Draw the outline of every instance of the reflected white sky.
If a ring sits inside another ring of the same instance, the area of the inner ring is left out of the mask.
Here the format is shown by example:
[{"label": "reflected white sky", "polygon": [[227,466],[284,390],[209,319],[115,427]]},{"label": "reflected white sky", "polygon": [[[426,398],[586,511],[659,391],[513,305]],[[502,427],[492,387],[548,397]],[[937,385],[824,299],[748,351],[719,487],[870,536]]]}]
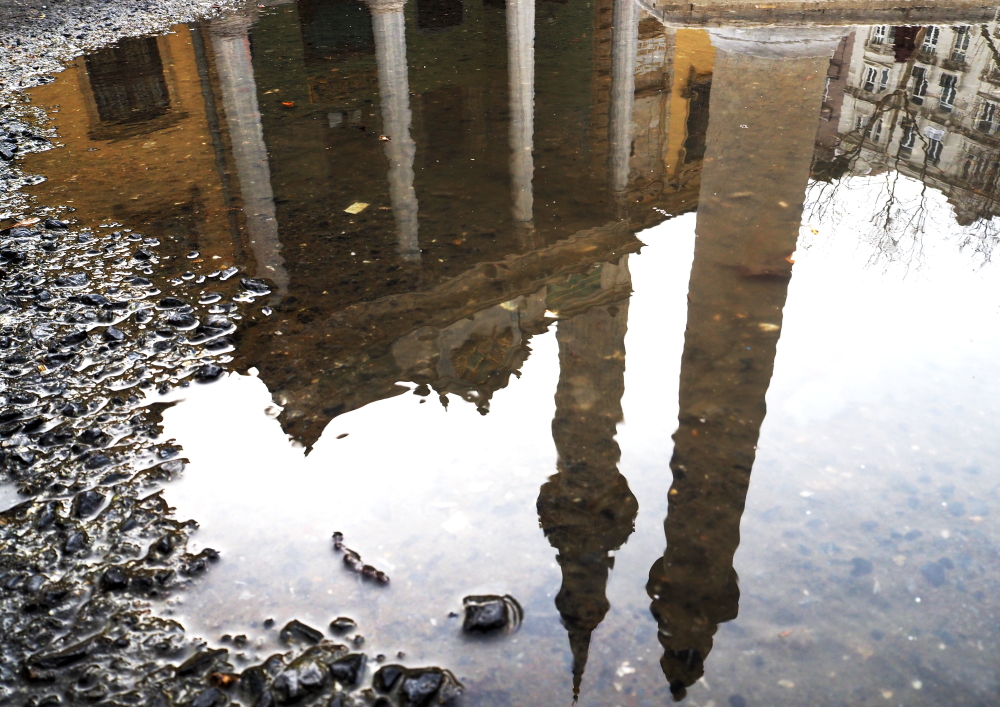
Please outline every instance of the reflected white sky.
[{"label": "reflected white sky", "polygon": [[[752,704],[837,704],[858,689],[893,693],[907,704],[928,704],[964,690],[971,699],[998,683],[987,649],[998,637],[973,623],[975,585],[998,579],[996,569],[973,570],[1000,538],[995,519],[971,508],[996,502],[995,453],[997,384],[990,372],[1000,350],[1000,295],[995,267],[981,267],[946,234],[926,236],[921,267],[876,266],[857,234],[866,230],[863,198],[873,190],[856,179],[836,221],[805,224],[797,256],[736,562],[742,593],[740,618],[719,630],[703,684],[691,689],[688,704],[720,707],[732,693],[758,697]],[[455,398],[447,410],[409,394],[384,400],[335,419],[307,459],[263,412],[272,403],[263,382],[248,375],[189,390],[188,400],[164,413],[165,437],[178,439],[192,463],[165,495],[181,517],[198,519],[197,544],[221,549],[224,560],[179,609],[191,632],[213,640],[225,632],[260,636],[248,624],[272,616],[280,623],[295,617],[321,627],[338,614],[354,616],[373,651],[405,650],[413,663],[441,662],[480,692],[544,703],[569,701],[569,650],[553,601],[561,580],[553,549],[539,530],[535,505],[540,487],[556,469],[551,427],[558,370],[558,347],[552,332],[534,338],[521,378],[496,394],[487,417]],[[621,470],[640,504],[635,533],[617,554],[607,591],[613,608],[594,635],[581,705],[662,704],[668,700],[645,585],[650,566],[664,551],[663,527],[685,322],[687,285],[694,245],[694,213],[665,223],[640,235],[648,246],[629,260],[635,292],[629,308]],[[462,595],[510,592],[524,603],[527,617],[520,634],[500,642],[466,643],[447,613],[459,609]],[[347,544],[393,578],[389,589],[358,583],[329,548],[332,531],[344,531]],[[943,555],[969,557],[965,591],[952,584],[929,592],[920,582],[919,564]],[[979,633],[968,650],[922,639],[939,630],[943,617]],[[883,542],[891,528],[925,528],[925,545],[902,551]],[[877,569],[863,587],[846,578],[853,555],[871,557]],[[959,518],[937,503],[949,484],[971,510]],[[893,627],[876,646],[869,632],[882,623]],[[945,678],[963,670],[970,674],[955,686]],[[952,471],[972,465],[982,469],[976,476]],[[880,523],[876,532],[859,530],[865,520]],[[902,664],[896,637],[912,655]],[[934,192],[939,216],[949,206]],[[835,677],[849,665],[851,681]],[[839,547],[822,556],[821,542]]]}]

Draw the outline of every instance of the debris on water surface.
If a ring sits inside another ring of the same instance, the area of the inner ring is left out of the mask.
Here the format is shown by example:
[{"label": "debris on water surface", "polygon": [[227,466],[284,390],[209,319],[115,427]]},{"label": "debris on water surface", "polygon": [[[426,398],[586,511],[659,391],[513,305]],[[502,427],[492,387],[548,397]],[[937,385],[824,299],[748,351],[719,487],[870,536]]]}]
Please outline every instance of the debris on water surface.
[{"label": "debris on water surface", "polygon": [[355,215],[365,210],[370,204],[365,202],[355,202],[343,210],[350,214]]},{"label": "debris on water surface", "polygon": [[520,625],[523,619],[523,610],[519,603],[510,595],[476,595],[464,597],[463,602],[465,613],[463,624],[463,631],[470,632],[488,633],[503,630],[516,630]]},{"label": "debris on water surface", "polygon": [[350,570],[359,574],[365,579],[371,580],[381,584],[389,584],[390,579],[385,573],[370,565],[364,564],[359,553],[347,547],[343,544],[344,537],[342,533],[338,531],[333,533],[333,542],[335,551],[339,551],[344,553],[343,562]]}]

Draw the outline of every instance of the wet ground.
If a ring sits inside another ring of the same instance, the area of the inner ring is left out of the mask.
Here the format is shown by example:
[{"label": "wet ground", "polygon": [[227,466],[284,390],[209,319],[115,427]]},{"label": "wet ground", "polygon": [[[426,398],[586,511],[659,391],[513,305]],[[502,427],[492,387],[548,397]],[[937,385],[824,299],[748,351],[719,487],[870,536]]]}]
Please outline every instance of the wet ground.
[{"label": "wet ground", "polygon": [[624,2],[374,2],[274,1],[151,36],[133,36],[73,60],[52,80],[14,96],[0,114],[2,201],[0,572],[0,700],[11,704],[606,705],[993,705],[1000,688],[996,434],[1000,299],[994,262],[1000,170],[1000,29],[969,8],[902,27],[740,14],[730,22],[682,22],[662,8]]}]

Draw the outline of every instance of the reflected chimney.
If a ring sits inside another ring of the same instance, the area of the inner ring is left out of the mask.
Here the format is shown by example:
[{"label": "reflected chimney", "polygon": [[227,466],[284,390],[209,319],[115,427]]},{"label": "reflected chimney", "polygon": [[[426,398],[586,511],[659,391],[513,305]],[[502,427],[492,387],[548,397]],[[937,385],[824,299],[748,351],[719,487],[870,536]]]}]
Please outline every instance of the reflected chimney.
[{"label": "reflected chimney", "polygon": [[230,133],[235,167],[238,173],[250,243],[257,265],[256,275],[272,280],[276,284],[277,294],[287,294],[289,280],[281,250],[268,158],[258,101],[248,33],[254,17],[238,15],[211,21],[208,26],[214,52],[225,114]]},{"label": "reflected chimney", "polygon": [[[537,504],[541,528],[556,550],[563,578],[555,603],[568,633],[573,659],[573,699],[577,700],[589,652],[591,635],[611,608],[606,596],[607,577],[615,559],[609,554],[624,544],[633,532],[638,503],[617,467],[621,452],[615,439],[617,424],[623,419],[621,401],[624,390],[624,339],[627,328],[628,298],[610,305],[595,306],[558,323],[560,372],[552,430],[557,452],[557,473],[542,486]],[[629,284],[626,255],[619,265],[603,264],[598,275],[603,286]]]},{"label": "reflected chimney", "polygon": [[532,189],[533,169],[534,66],[535,0],[507,0],[508,71],[509,75],[510,115],[509,140],[511,152],[510,163],[513,219],[525,231],[524,238],[530,248],[533,234],[533,193]]},{"label": "reflected chimney", "polygon": [[770,381],[801,216],[828,61],[843,33],[839,31],[765,28],[757,29],[710,30],[717,51],[710,100],[710,115],[698,213],[697,238],[689,288],[689,309],[679,388],[680,413],[671,465],[673,478],[665,527],[667,550],[651,567],[647,588],[664,653],[660,664],[677,701],[702,675],[718,624],[737,617],[739,601],[738,579],[733,562],[760,429],[766,410],[765,397]]},{"label": "reflected chimney", "polygon": [[418,204],[414,188],[414,170],[415,144],[410,134],[412,116],[410,108],[406,51],[404,8],[405,0],[365,0],[372,14],[378,76],[378,86],[384,134],[390,139],[384,143],[389,166],[390,197],[397,231],[397,251],[403,260],[413,262],[420,261],[420,249],[418,235]]}]

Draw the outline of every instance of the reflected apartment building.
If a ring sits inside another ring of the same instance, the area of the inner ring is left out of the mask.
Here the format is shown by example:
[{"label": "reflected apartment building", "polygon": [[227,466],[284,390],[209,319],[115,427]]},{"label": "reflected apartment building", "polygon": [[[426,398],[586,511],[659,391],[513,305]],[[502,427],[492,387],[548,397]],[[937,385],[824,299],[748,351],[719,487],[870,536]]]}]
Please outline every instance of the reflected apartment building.
[{"label": "reflected apartment building", "polygon": [[837,129],[842,141],[838,153],[850,156],[849,173],[862,174],[893,169],[940,189],[953,205],[960,226],[996,216],[1000,168],[1000,76],[998,23],[993,23],[907,27],[884,25],[856,28]]}]

